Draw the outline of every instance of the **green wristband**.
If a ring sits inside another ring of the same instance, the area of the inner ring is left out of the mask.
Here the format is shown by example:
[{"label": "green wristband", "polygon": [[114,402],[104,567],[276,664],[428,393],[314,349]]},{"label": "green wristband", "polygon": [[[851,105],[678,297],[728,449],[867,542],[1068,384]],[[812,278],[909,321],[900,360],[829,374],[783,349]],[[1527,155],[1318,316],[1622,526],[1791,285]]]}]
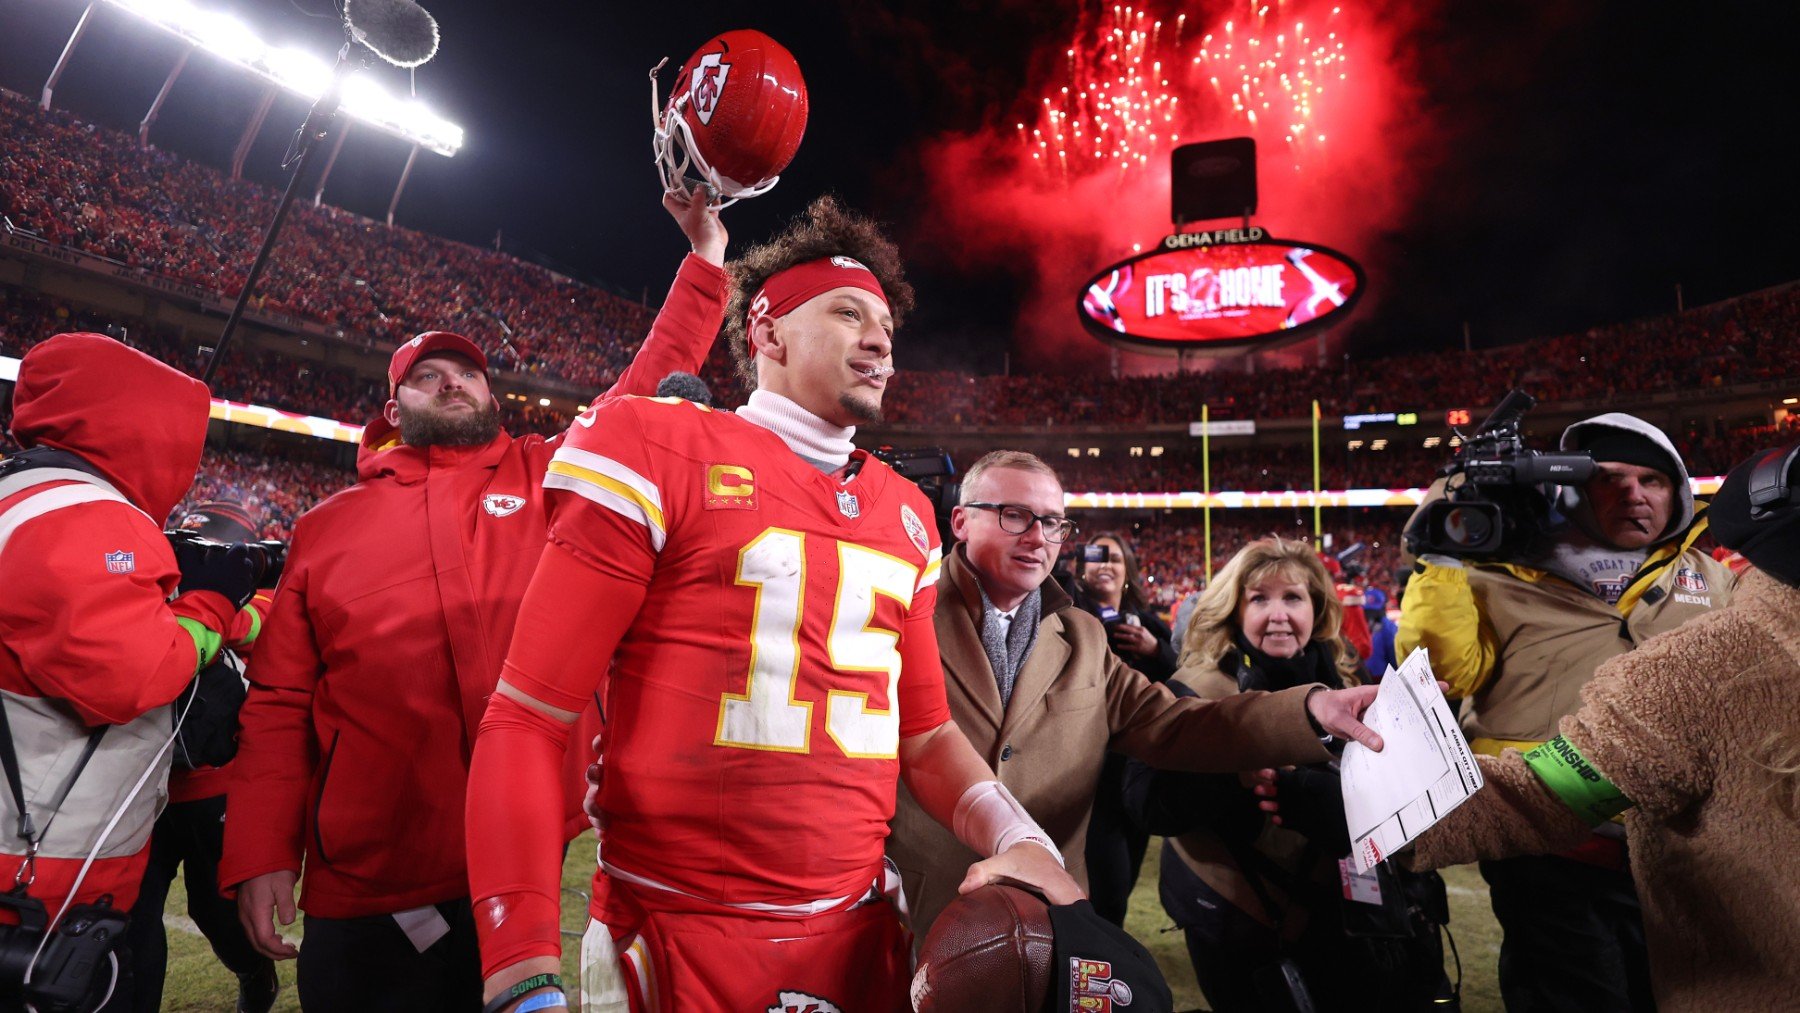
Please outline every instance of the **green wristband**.
[{"label": "green wristband", "polygon": [[197,620],[183,616],[176,619],[177,623],[185,629],[193,639],[197,654],[196,673],[205,668],[215,659],[222,647],[223,639],[219,634],[209,629]]},{"label": "green wristband", "polygon": [[1606,778],[1565,738],[1558,736],[1523,754],[1526,764],[1545,786],[1576,814],[1593,827],[1634,806],[1631,800]]}]

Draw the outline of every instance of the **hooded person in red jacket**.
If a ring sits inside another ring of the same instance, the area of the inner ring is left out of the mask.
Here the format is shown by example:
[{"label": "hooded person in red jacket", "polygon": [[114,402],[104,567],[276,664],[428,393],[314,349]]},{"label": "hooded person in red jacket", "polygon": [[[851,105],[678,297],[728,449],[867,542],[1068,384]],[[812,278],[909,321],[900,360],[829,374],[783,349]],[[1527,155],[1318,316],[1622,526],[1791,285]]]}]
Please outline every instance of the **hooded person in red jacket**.
[{"label": "hooded person in red jacket", "polygon": [[[31,349],[22,360],[14,397],[13,436],[26,451],[0,467],[0,600],[0,695],[37,844],[33,860],[10,786],[0,786],[0,884],[19,883],[57,919],[67,903],[86,904],[108,895],[113,908],[128,910],[138,893],[153,821],[166,796],[173,719],[170,704],[225,644],[250,638],[261,617],[234,604],[252,589],[247,560],[236,582],[182,574],[160,526],[192,482],[201,456],[211,400],[203,383],[101,334],[57,334]],[[92,755],[70,781],[88,739],[105,726]],[[17,922],[13,907],[0,911],[0,922]],[[69,791],[59,806],[54,797],[66,783]]]},{"label": "hooded person in red jacket", "polygon": [[[481,1005],[480,968],[464,852],[464,795],[473,740],[501,668],[522,598],[543,550],[547,528],[541,481],[562,437],[511,436],[500,430],[481,349],[460,335],[429,331],[396,350],[389,367],[392,400],[363,436],[356,485],[329,498],[299,520],[268,627],[246,674],[251,684],[229,796],[220,884],[236,888],[241,920],[260,951],[279,960],[299,955],[298,986],[303,1006],[320,1009],[477,1010]],[[696,371],[720,326],[725,289],[725,230],[706,201],[677,193],[663,200],[693,245],[642,349],[608,394],[650,394],[670,370]],[[579,809],[589,739],[599,722],[591,707],[587,726],[565,759],[569,835],[586,826]],[[308,914],[303,951],[281,940],[270,915],[289,925],[303,864],[299,905]]]}]

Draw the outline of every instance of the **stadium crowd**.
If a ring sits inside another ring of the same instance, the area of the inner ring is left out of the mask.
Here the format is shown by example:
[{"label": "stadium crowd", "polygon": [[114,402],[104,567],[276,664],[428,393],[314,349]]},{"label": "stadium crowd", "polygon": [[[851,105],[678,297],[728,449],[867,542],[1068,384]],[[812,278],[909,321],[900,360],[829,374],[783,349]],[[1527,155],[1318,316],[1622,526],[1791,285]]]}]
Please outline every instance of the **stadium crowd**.
[{"label": "stadium crowd", "polygon": [[[1387,408],[1377,376],[1403,367],[1416,397],[1429,404],[1483,403],[1504,378],[1549,400],[1616,397],[1627,404],[1644,394],[1797,374],[1783,337],[1800,321],[1800,288],[1791,286],[1695,311],[1469,355],[1444,353],[1344,368],[1137,378],[900,374],[889,422],[971,426],[1086,424],[1129,426],[1186,421],[1205,400],[1224,417],[1303,417],[1316,397],[1331,414]],[[1404,509],[1330,509],[1321,551],[1266,541],[1314,542],[1310,511],[1290,509],[1215,510],[1208,531],[1195,511],[1078,513],[1083,533],[1065,548],[1124,527],[1136,559],[1121,571],[1142,582],[1144,615],[1160,622],[1187,598],[1236,600],[1228,655],[1197,657],[1193,648],[1212,632],[1173,643],[1165,627],[1158,649],[1181,661],[1160,676],[1198,693],[1224,675],[1234,692],[1295,675],[1337,686],[1370,650],[1372,626],[1385,626],[1379,601],[1397,605]],[[648,309],[520,262],[326,209],[306,216],[293,232],[296,247],[272,275],[265,309],[345,325],[368,339],[391,342],[430,325],[454,327],[497,349],[496,366],[549,373],[594,386],[628,362],[648,324]],[[0,207],[12,222],[56,243],[197,283],[232,282],[229,265],[244,260],[271,195],[165,155],[127,150],[120,137],[0,100],[0,129],[16,130],[26,143],[0,154]],[[170,523],[200,503],[241,504],[260,537],[290,540],[300,516],[355,480],[343,447],[282,447],[273,440],[264,448],[210,446]],[[211,391],[220,397],[353,421],[374,417],[391,394],[380,378],[251,346],[230,357]],[[202,370],[206,350],[174,326],[98,312],[19,287],[0,285],[0,354],[19,355],[60,331],[98,330],[190,374]],[[1800,423],[1785,414],[1775,425],[1689,432],[1658,442],[1631,430],[1597,439],[1596,460],[1670,476],[1718,474],[1753,451],[1800,437]],[[1067,490],[1170,491],[1200,487],[1200,459],[1187,447],[1169,453],[1084,455],[1053,461]],[[1374,432],[1361,447],[1338,446],[1324,456],[1322,483],[1329,488],[1422,486],[1450,453],[1408,434],[1377,450]],[[1212,488],[1279,491],[1310,486],[1310,446],[1246,447],[1225,443],[1210,459]],[[1697,528],[1657,552],[1680,554],[1686,568],[1663,573],[1671,587],[1729,592],[1731,577],[1708,556],[1713,544]],[[511,432],[555,434],[569,428],[568,416],[530,401],[499,400]],[[1296,587],[1317,598],[1289,632],[1248,617]],[[1285,570],[1254,578],[1241,560],[1271,550],[1304,557],[1307,585]],[[727,406],[743,399],[719,347],[701,369]],[[1484,671],[1458,691],[1483,706],[1496,707],[1486,688],[1498,671]],[[1664,542],[1697,524],[1684,483],[1684,512],[1657,534]],[[1622,648],[1607,624],[1595,665],[1637,641],[1628,621]],[[490,494],[480,507],[498,518],[520,508],[517,494]],[[1279,790],[1290,819],[1306,812],[1292,780]],[[1713,603],[1663,588],[1645,602]],[[1324,841],[1342,855],[1340,809]],[[1408,603],[1444,591],[1421,577]],[[339,275],[301,270],[303,264],[348,264]],[[1268,813],[1232,776],[1226,788]],[[1215,989],[1196,954],[1194,967],[1211,999]],[[1597,512],[1603,485],[1581,486]],[[1615,619],[1612,601],[1580,601]],[[1659,573],[1655,555],[1630,572]],[[1435,988],[1441,953],[1426,962]],[[1362,642],[1350,633],[1345,612],[1356,618]],[[1489,874],[1496,902],[1508,888]],[[1163,874],[1181,868],[1164,853]],[[1124,790],[1103,778],[1101,793]]]},{"label": "stadium crowd", "polygon": [[242,504],[249,517],[261,519],[260,538],[291,540],[295,521],[315,504],[350,484],[354,477],[349,471],[324,463],[262,453],[252,450],[208,447],[193,486],[171,516],[178,519],[200,502],[233,501]]},{"label": "stadium crowd", "polygon": [[[248,449],[208,449],[194,486],[175,513],[181,515],[194,504],[220,499],[239,499],[264,521],[259,537],[285,539],[291,535],[293,521],[314,504],[355,480],[349,469]],[[1200,517],[1190,511],[1135,525],[1131,530],[1144,573],[1159,608],[1165,609],[1197,587],[1205,571],[1202,558],[1203,530]],[[1337,550],[1360,541],[1370,547],[1364,561],[1370,582],[1390,586],[1398,558],[1397,535],[1404,513],[1378,510],[1329,510],[1327,527]],[[1249,541],[1272,534],[1303,538],[1312,538],[1310,511],[1272,510],[1214,511],[1212,523],[1214,570]],[[1076,515],[1084,531],[1099,531],[1116,526],[1117,518],[1100,511]]]},{"label": "stadium crowd", "polygon": [[[261,283],[255,309],[337,327],[370,343],[394,344],[430,327],[458,330],[492,350],[495,366],[602,388],[629,362],[653,315],[644,305],[504,254],[400,228],[391,228],[334,207],[296,207]],[[235,298],[279,198],[276,192],[154,148],[140,149],[130,135],[84,123],[61,111],[45,112],[16,95],[0,95],[0,132],[9,142],[0,155],[0,210],[13,226],[48,241]]]},{"label": "stadium crowd", "polygon": [[[1205,533],[1200,516],[1163,516],[1157,522],[1135,526],[1130,532],[1154,605],[1166,611],[1189,594],[1206,586]],[[1330,540],[1330,552],[1343,552],[1360,543],[1364,548],[1349,560],[1363,569],[1365,583],[1386,590],[1391,598],[1400,562],[1400,528],[1406,519],[1404,511],[1377,509],[1341,510],[1326,511],[1325,534]],[[1273,510],[1214,511],[1211,524],[1212,572],[1216,573],[1246,545],[1257,539],[1277,535],[1290,540],[1315,540],[1309,511]],[[1084,528],[1102,529],[1113,524],[1103,515],[1090,515],[1081,521]]]},{"label": "stadium crowd", "polygon": [[[1800,321],[1800,291],[1788,286],[1681,313],[1589,328],[1585,331],[1469,353],[1448,351],[1249,374],[1222,369],[1174,376],[1113,378],[1102,374],[993,376],[901,370],[894,381],[888,422],[921,425],[1132,425],[1189,422],[1206,403],[1216,419],[1305,417],[1315,397],[1327,416],[1394,409],[1395,376],[1405,376],[1408,405],[1481,407],[1508,385],[1525,387],[1543,401],[1617,396],[1796,375],[1787,336]],[[612,381],[641,341],[653,312],[643,305],[504,254],[378,223],[329,206],[297,208],[261,286],[259,308],[333,326],[370,345],[394,343],[428,327],[458,330],[484,346],[496,366],[598,388]],[[133,138],[0,94],[0,129],[10,141],[0,156],[0,211],[12,225],[48,241],[234,296],[277,198],[273,192],[154,148],[140,149]],[[307,412],[358,416],[368,408],[353,379],[310,378]],[[721,355],[713,357],[705,373],[722,404],[741,404],[743,394]],[[237,384],[252,391],[280,387],[282,368],[251,363]]]},{"label": "stadium crowd", "polygon": [[[238,346],[222,366],[212,386],[215,395],[226,400],[264,405],[293,413],[320,416],[359,425],[375,415],[387,398],[381,379],[317,361],[290,357],[267,349]],[[208,354],[195,343],[184,340],[174,328],[137,318],[103,312],[16,286],[0,285],[0,354],[18,357],[31,345],[55,333],[84,330],[107,333],[164,362],[195,374],[204,371]],[[567,427],[570,417],[554,408],[503,398],[499,401],[505,423],[515,432],[553,433]]]},{"label": "stadium crowd", "polygon": [[[1382,450],[1370,449],[1371,438],[1356,450],[1327,446],[1320,461],[1320,489],[1412,488],[1427,485],[1454,452],[1448,445],[1427,446],[1410,436],[1389,441]],[[1059,458],[1056,466],[1070,490],[1107,491],[1195,491],[1202,488],[1202,462],[1198,452],[1185,450],[1156,456],[1130,456],[1114,451],[1102,457]],[[1212,448],[1210,467],[1211,490],[1283,491],[1312,489],[1311,447],[1304,445]],[[1671,435],[1695,476],[1720,476],[1755,448],[1791,438],[1800,426],[1800,419],[1790,415],[1779,426],[1747,427]]]},{"label": "stadium crowd", "polygon": [[[1205,403],[1215,419],[1307,417],[1315,397],[1326,416],[1395,410],[1405,406],[1474,407],[1491,403],[1497,390],[1522,385],[1542,401],[1616,397],[1686,387],[1704,387],[1793,376],[1798,372],[1787,337],[1800,322],[1800,293],[1790,286],[1672,315],[1591,328],[1582,332],[1466,353],[1459,350],[1347,362],[1341,366],[1241,373],[1224,369],[1170,376],[1113,378],[1101,374],[1063,375],[975,376],[953,372],[906,372],[897,375],[891,422],[917,424],[1034,425],[1183,423],[1196,419]],[[1395,377],[1405,377],[1405,404],[1396,404]]]}]

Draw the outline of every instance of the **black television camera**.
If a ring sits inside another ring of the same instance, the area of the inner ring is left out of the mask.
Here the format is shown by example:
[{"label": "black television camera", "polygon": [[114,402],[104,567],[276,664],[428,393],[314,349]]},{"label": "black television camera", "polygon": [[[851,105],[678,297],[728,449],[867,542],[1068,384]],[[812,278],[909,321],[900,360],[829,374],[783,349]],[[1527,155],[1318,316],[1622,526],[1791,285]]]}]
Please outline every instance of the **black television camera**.
[{"label": "black television camera", "polygon": [[11,911],[19,923],[0,926],[0,1011],[34,1009],[42,1013],[75,1013],[96,1009],[117,984],[119,976],[119,947],[123,944],[128,914],[110,905],[110,897],[102,897],[98,903],[72,905],[54,929],[48,929],[49,914],[43,902],[27,894],[22,886],[0,894],[0,909]]},{"label": "black television camera", "polygon": [[[225,653],[201,670],[174,703],[176,734],[172,762],[176,768],[185,770],[222,766],[236,757],[238,717],[247,695],[240,662]],[[191,575],[207,571],[210,562],[224,563],[223,555],[242,549],[251,561],[246,586],[236,590],[246,601],[256,589],[277,584],[285,565],[287,544],[276,539],[234,544],[209,539],[190,529],[165,530],[164,534],[175,553],[185,588]]]},{"label": "black television camera", "polygon": [[242,544],[249,554],[252,561],[253,586],[259,588],[272,586],[279,581],[285,566],[288,544],[279,540],[271,539],[242,543],[217,542],[189,529],[170,529],[163,532],[176,557],[179,568],[186,574],[196,564],[231,549],[237,544]]},{"label": "black television camera", "polygon": [[1409,551],[1416,555],[1438,553],[1458,558],[1495,559],[1516,555],[1528,540],[1546,530],[1550,517],[1550,496],[1543,486],[1583,484],[1594,472],[1593,460],[1587,452],[1544,452],[1525,449],[1520,432],[1521,418],[1537,401],[1522,390],[1512,390],[1472,435],[1457,434],[1462,442],[1451,463],[1440,472],[1446,479],[1444,498],[1427,504],[1403,532]]},{"label": "black television camera", "polygon": [[915,483],[932,503],[941,541],[947,551],[953,540],[950,528],[950,511],[957,505],[961,487],[951,455],[941,447],[897,448],[889,444],[882,444],[870,452],[872,456],[893,468],[899,475]]}]

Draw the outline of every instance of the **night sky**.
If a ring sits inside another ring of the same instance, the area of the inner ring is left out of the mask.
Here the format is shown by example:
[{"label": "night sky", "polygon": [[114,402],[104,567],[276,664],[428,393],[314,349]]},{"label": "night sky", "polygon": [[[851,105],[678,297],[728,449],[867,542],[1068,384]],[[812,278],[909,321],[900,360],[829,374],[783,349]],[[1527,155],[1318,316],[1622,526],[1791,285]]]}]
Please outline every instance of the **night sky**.
[{"label": "night sky", "polygon": [[[442,27],[442,51],[415,76],[419,94],[468,133],[455,159],[422,153],[397,215],[402,224],[486,246],[501,229],[509,249],[621,290],[660,299],[685,244],[657,204],[646,71],[663,55],[676,67],[713,32],[759,27],[793,50],[809,82],[812,116],[800,155],[773,193],[727,211],[737,244],[763,238],[814,195],[829,190],[891,224],[908,253],[921,307],[899,341],[900,364],[996,371],[1010,348],[1014,370],[1090,364],[1101,347],[1079,334],[1063,273],[1084,276],[1132,252],[1117,223],[1146,245],[1167,231],[1166,170],[1134,188],[1061,190],[1001,159],[1015,123],[1054,79],[1057,56],[1099,5],[976,1],[527,4],[425,0]],[[1689,306],[1800,278],[1800,244],[1787,234],[1800,219],[1790,141],[1800,80],[1791,51],[1800,21],[1790,4],[1341,3],[1360,27],[1355,102],[1338,102],[1332,132],[1352,142],[1294,172],[1264,140],[1262,223],[1284,237],[1313,239],[1364,260],[1372,294],[1334,337],[1353,356],[1459,345],[1466,320],[1480,346],[1671,310],[1679,282]],[[107,125],[133,130],[178,51],[178,44],[103,6],[56,94],[57,105]],[[194,57],[152,134],[157,144],[223,167],[259,88],[203,54]],[[35,97],[83,6],[78,0],[0,0],[0,84]],[[379,219],[406,153],[398,140],[354,133],[331,179],[327,200]],[[334,52],[338,34],[326,0],[201,0],[234,11],[268,40]],[[269,118],[246,174],[279,186],[279,154],[306,109],[298,98],[282,98]],[[1151,3],[1155,15],[1210,25],[1245,5]],[[944,153],[977,147],[989,172],[949,173]],[[375,70],[393,90],[405,89],[405,71]],[[1068,310],[1054,317],[1022,311],[1034,301]],[[1045,261],[1047,248],[1066,251],[1066,265]]]}]

